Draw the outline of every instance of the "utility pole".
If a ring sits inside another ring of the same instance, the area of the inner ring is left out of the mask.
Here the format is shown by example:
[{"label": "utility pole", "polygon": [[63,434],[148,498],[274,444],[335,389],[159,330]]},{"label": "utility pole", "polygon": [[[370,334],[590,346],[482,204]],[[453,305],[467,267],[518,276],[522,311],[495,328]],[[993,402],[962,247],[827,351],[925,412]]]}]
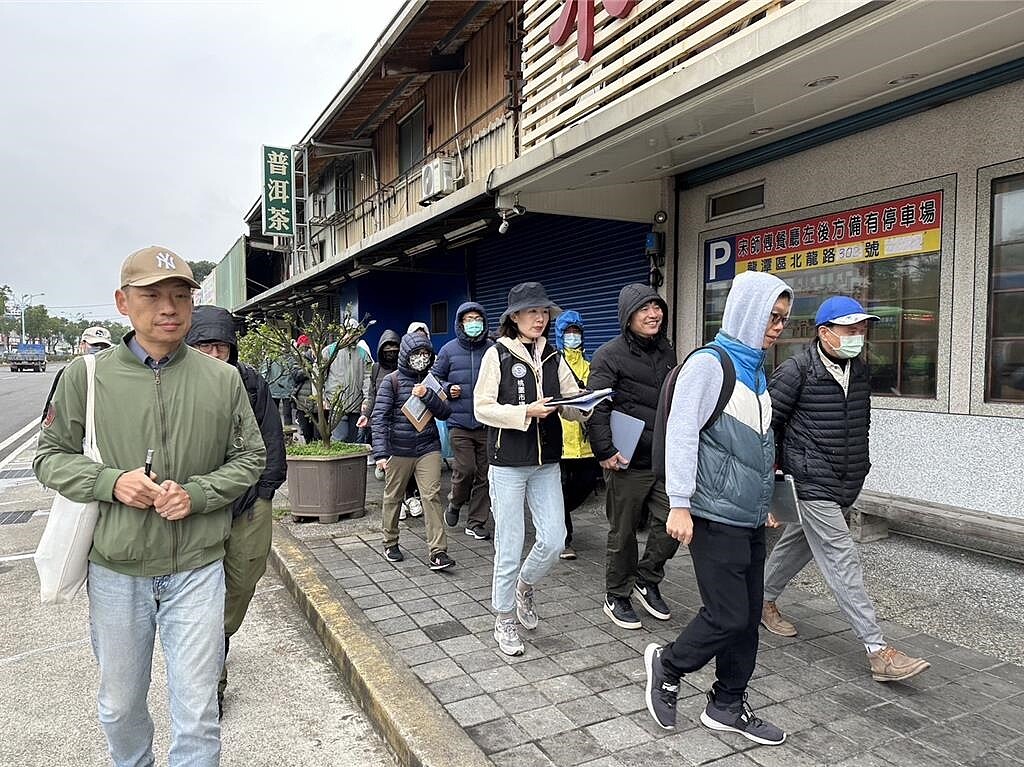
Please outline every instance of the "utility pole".
[{"label": "utility pole", "polygon": [[25,338],[26,334],[25,317],[25,312],[30,300],[35,297],[44,296],[44,291],[39,293],[31,294],[23,294],[21,297],[21,343],[26,343]]}]

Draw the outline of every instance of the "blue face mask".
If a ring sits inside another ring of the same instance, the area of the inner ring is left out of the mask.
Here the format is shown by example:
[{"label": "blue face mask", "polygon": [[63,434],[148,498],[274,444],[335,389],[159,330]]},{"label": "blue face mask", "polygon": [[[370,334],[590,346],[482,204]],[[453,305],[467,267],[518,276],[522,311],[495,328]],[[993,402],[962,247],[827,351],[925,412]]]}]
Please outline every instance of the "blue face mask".
[{"label": "blue face mask", "polygon": [[566,348],[571,349],[577,349],[581,347],[582,343],[582,336],[577,333],[565,333],[563,337],[563,341]]},{"label": "blue face mask", "polygon": [[482,320],[471,320],[465,322],[463,328],[468,337],[474,338],[482,334],[484,330],[484,324]]}]

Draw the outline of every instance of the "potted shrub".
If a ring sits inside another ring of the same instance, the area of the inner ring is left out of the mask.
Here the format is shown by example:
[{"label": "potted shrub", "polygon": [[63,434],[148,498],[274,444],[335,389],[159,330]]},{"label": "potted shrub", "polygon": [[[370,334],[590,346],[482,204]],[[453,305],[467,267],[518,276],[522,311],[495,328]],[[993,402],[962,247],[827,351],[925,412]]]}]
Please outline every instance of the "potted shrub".
[{"label": "potted shrub", "polygon": [[[268,317],[262,322],[252,322],[246,335],[240,343],[240,357],[260,369],[271,359],[281,360],[285,366],[306,376],[311,385],[311,394],[297,403],[313,422],[320,438],[307,444],[290,443],[286,446],[289,497],[293,519],[313,517],[324,523],[336,522],[341,516],[362,516],[365,512],[367,445],[333,442],[330,434],[347,412],[358,411],[361,401],[346,401],[343,390],[328,395],[326,387],[329,371],[339,352],[356,345],[370,323],[366,316],[359,322],[349,321],[344,324],[332,321],[315,303],[307,317],[287,312]],[[293,339],[306,335],[310,344],[300,350]]]}]

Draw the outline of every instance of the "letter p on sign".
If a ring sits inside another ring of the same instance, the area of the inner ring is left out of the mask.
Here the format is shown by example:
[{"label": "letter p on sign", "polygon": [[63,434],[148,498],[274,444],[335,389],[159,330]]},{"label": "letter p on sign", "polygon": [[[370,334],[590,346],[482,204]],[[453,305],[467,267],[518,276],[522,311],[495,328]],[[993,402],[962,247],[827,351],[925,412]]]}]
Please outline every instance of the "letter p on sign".
[{"label": "letter p on sign", "polygon": [[733,238],[722,239],[705,242],[705,281],[709,283],[732,279],[735,275],[734,246]]}]

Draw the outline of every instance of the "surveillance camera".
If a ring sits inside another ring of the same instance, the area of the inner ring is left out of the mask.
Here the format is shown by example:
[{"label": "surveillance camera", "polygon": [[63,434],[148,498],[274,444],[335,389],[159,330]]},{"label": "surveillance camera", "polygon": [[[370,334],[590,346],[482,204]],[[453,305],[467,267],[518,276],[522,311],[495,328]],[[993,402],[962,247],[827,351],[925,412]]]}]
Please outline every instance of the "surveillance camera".
[{"label": "surveillance camera", "polygon": [[506,219],[502,219],[498,227],[499,234],[506,234],[509,228],[509,223]]},{"label": "surveillance camera", "polygon": [[668,214],[662,210],[658,210],[654,215],[654,219],[655,223],[660,224],[665,223],[668,219]]},{"label": "surveillance camera", "polygon": [[517,216],[522,216],[527,212],[525,207],[519,204],[515,204],[512,209],[512,213]]}]

